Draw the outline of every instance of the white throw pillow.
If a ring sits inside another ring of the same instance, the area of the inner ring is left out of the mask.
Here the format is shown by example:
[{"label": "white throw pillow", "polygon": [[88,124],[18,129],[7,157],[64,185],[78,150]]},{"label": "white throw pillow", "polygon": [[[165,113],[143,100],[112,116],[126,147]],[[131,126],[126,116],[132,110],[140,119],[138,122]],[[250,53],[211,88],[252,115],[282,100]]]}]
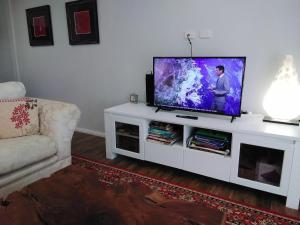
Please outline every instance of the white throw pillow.
[{"label": "white throw pillow", "polygon": [[5,138],[10,138],[38,134],[39,132],[39,119],[38,114],[37,99],[25,98],[19,99],[6,99],[0,100],[0,139]]},{"label": "white throw pillow", "polygon": [[26,92],[25,86],[20,82],[3,82],[5,83],[0,83],[0,99],[11,99],[22,98],[25,96]]}]

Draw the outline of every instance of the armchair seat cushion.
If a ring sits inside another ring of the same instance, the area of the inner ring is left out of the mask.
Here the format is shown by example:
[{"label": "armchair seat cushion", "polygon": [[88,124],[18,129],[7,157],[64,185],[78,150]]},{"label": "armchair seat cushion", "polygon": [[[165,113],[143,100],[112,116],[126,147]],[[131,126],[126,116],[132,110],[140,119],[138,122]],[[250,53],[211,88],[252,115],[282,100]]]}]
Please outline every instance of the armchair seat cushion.
[{"label": "armchair seat cushion", "polygon": [[40,161],[50,157],[56,154],[57,150],[55,142],[50,138],[46,136],[42,135],[34,135],[30,136],[25,136],[16,138],[6,139],[0,139],[0,176],[22,168],[29,165]]}]

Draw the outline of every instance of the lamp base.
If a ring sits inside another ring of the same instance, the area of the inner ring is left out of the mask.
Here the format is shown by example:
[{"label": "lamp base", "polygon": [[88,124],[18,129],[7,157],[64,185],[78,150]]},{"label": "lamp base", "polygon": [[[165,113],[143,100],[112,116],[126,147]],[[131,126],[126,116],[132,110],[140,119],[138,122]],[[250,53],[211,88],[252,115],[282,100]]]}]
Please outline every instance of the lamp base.
[{"label": "lamp base", "polygon": [[263,118],[263,122],[279,123],[280,124],[290,125],[299,126],[299,120],[286,120],[282,119],[272,118],[268,116],[266,116]]}]

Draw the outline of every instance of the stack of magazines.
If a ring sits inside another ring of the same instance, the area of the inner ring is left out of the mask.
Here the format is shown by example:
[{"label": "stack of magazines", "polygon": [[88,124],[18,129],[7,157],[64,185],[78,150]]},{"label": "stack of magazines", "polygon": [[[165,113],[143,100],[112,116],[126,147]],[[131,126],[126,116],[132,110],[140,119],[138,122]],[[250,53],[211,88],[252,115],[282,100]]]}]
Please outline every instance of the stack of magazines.
[{"label": "stack of magazines", "polygon": [[194,149],[207,151],[216,153],[224,155],[226,155],[230,154],[231,137],[232,136],[226,133],[203,129],[196,129],[193,133],[193,134],[187,141],[187,146],[190,148]]},{"label": "stack of magazines", "polygon": [[172,145],[173,144],[177,141],[181,139],[182,135],[180,129],[177,125],[165,123],[154,121],[152,121],[149,126],[148,135],[147,140],[153,142],[157,142],[168,145]]}]

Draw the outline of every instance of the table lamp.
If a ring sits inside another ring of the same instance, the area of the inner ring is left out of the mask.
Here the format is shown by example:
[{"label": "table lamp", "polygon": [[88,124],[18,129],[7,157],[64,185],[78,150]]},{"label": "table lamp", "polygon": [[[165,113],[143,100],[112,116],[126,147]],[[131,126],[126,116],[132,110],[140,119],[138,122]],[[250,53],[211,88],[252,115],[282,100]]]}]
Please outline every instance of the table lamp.
[{"label": "table lamp", "polygon": [[281,124],[299,125],[299,120],[295,120],[300,114],[300,86],[298,80],[298,75],[295,68],[294,64],[294,60],[292,55],[286,55],[282,65],[279,71],[271,85],[267,91],[263,101],[263,106],[268,116],[264,117],[263,122],[283,123]]}]

